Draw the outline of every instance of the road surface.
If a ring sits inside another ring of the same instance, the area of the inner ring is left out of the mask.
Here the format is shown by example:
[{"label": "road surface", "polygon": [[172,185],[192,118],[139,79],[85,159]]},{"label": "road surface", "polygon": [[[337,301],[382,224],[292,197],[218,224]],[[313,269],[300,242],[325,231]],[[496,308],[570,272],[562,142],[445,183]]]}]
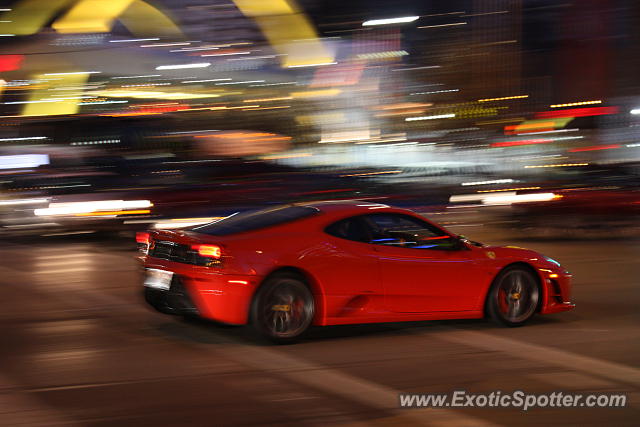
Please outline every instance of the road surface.
[{"label": "road surface", "polygon": [[[271,346],[255,340],[249,328],[224,326],[159,314],[148,309],[142,301],[138,268],[132,243],[121,239],[109,240],[88,236],[40,238],[3,243],[0,262],[0,286],[3,304],[0,313],[0,426],[76,425],[80,426],[275,425],[324,426],[330,424],[349,426],[433,425],[536,426],[541,424],[606,425],[638,425],[640,418],[640,240],[526,241],[481,221],[451,222],[452,229],[483,242],[531,247],[561,261],[574,275],[575,311],[536,319],[523,328],[500,328],[486,321],[451,321],[320,328],[297,345]],[[574,392],[581,393],[625,393],[629,397],[626,408],[536,408],[525,411],[514,408],[399,409],[399,392],[446,393],[456,390],[479,392],[523,390],[528,393]]]}]

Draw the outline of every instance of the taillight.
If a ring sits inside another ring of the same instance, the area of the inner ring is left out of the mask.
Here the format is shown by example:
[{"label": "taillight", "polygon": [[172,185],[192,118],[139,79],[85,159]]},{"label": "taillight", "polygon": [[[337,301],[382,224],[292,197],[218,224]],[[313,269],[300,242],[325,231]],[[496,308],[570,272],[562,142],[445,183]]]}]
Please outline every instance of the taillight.
[{"label": "taillight", "polygon": [[151,235],[147,232],[137,232],[136,235],[136,242],[139,243],[143,243],[148,245],[150,236]]},{"label": "taillight", "polygon": [[217,259],[221,259],[221,248],[216,245],[193,245],[191,249],[197,250],[199,255],[203,257]]},{"label": "taillight", "polygon": [[150,233],[148,232],[137,232],[136,235],[136,241],[138,249],[145,254],[147,254],[149,250],[150,237]]}]

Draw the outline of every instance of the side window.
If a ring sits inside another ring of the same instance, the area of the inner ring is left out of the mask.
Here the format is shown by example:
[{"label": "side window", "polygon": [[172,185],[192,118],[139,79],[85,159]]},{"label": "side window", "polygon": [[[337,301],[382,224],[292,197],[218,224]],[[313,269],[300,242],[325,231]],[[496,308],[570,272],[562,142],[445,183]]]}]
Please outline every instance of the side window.
[{"label": "side window", "polygon": [[416,218],[407,215],[399,214],[370,214],[365,217],[365,221],[370,224],[372,231],[371,243],[383,245],[419,249],[454,250],[458,247],[458,242],[438,228]]},{"label": "side window", "polygon": [[362,217],[352,217],[338,221],[332,224],[325,229],[325,232],[335,237],[353,241],[369,243],[371,240],[371,230],[363,220]]}]

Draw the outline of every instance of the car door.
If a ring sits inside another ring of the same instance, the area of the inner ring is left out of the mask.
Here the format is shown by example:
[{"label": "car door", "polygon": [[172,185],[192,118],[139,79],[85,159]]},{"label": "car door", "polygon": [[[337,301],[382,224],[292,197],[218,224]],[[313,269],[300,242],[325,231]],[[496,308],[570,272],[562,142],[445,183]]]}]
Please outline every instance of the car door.
[{"label": "car door", "polygon": [[358,216],[340,220],[328,226],[325,230],[327,237],[327,247],[323,252],[323,265],[315,269],[322,282],[326,284],[327,315],[331,317],[356,317],[373,316],[385,311],[385,297],[380,275],[377,247],[368,243],[371,238],[370,231]]},{"label": "car door", "polygon": [[365,219],[374,232],[372,242],[375,246],[380,263],[382,285],[385,293],[385,306],[387,310],[400,313],[417,313],[476,310],[479,306],[483,288],[482,283],[486,280],[475,258],[475,251],[471,251],[446,232],[425,221],[409,215],[393,213],[368,214]]}]

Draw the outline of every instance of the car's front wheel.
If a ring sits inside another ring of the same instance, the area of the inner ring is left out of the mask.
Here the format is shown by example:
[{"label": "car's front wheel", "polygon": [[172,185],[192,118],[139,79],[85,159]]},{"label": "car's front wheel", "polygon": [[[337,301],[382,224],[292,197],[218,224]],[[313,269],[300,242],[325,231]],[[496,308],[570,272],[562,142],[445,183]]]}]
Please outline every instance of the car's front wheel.
[{"label": "car's front wheel", "polygon": [[292,273],[278,273],[271,277],[258,289],[253,302],[251,312],[251,323],[258,333],[276,343],[288,343],[294,341],[307,331],[313,320],[314,314],[314,302],[313,295],[304,281],[300,276]]},{"label": "car's front wheel", "polygon": [[487,306],[487,311],[490,317],[496,322],[500,324],[512,327],[520,326],[527,322],[536,312],[540,298],[540,289],[538,285],[538,280],[530,270],[521,266],[513,266],[505,269],[497,276],[488,295]]}]

